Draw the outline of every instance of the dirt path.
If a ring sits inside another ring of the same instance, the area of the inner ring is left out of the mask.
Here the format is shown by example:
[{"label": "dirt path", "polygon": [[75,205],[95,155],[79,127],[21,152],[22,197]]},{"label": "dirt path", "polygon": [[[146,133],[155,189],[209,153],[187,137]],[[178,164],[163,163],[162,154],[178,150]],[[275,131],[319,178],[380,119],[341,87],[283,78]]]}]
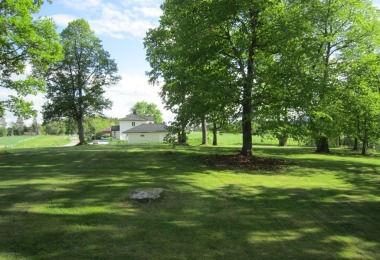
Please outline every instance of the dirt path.
[{"label": "dirt path", "polygon": [[69,147],[76,146],[79,142],[79,141],[78,137],[70,137],[70,143],[62,146],[63,147]]}]

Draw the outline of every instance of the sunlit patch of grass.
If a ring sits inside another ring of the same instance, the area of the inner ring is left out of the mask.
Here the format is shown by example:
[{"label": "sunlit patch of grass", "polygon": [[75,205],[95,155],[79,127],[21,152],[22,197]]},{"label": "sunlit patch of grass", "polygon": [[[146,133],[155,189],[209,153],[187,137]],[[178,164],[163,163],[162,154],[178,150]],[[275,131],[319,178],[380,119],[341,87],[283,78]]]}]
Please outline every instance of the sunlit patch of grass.
[{"label": "sunlit patch of grass", "polygon": [[48,136],[42,135],[34,138],[30,140],[22,142],[16,145],[15,148],[33,148],[52,147],[61,146],[70,143],[70,138],[66,136]]}]

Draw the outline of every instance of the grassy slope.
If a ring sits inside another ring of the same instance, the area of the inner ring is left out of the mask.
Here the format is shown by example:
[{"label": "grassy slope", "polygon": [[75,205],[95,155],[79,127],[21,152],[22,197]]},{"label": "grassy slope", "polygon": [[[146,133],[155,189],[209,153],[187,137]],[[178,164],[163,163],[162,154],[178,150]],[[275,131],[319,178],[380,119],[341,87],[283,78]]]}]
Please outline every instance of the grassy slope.
[{"label": "grassy slope", "polygon": [[[178,147],[174,150],[165,146],[96,146],[0,151],[0,258],[65,259],[253,259],[263,258],[328,259],[334,258],[373,259],[380,258],[380,164],[379,158],[361,158],[336,155],[317,155],[307,148],[282,148],[261,146],[255,149],[257,155],[285,157],[294,161],[296,166],[277,172],[251,172],[244,170],[210,169],[204,165],[204,155],[216,153],[234,153],[237,148],[189,147]],[[159,202],[141,204],[130,201],[128,197],[134,189],[143,187],[165,187],[165,197]]]}]

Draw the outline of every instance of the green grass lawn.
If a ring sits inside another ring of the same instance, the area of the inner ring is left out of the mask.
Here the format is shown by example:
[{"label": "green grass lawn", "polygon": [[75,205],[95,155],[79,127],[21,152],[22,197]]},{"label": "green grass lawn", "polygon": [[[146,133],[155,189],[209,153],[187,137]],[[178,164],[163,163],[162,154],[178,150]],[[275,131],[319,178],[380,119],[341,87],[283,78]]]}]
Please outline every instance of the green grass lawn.
[{"label": "green grass lawn", "polygon": [[67,136],[57,136],[51,135],[45,136],[47,135],[40,135],[42,136],[37,136],[36,138],[26,141],[24,141],[16,145],[15,148],[35,148],[48,147],[52,147],[61,146],[70,143],[70,138]]},{"label": "green grass lawn", "polygon": [[[33,148],[52,147],[61,146],[70,143],[70,138],[66,136],[48,136],[42,135],[40,136],[23,136],[5,137],[0,137],[0,143],[0,148]],[[5,139],[1,140],[3,138]]]},{"label": "green grass lawn", "polygon": [[8,136],[4,137],[0,137],[0,147],[4,146],[8,146],[15,145],[19,142],[24,140],[34,138],[31,136]]},{"label": "green grass lawn", "polygon": [[[242,144],[242,134],[240,133],[218,133],[218,145],[220,146],[233,145],[237,146]],[[253,141],[253,145],[278,145],[278,140],[275,138],[255,136],[252,136]],[[202,142],[202,133],[200,132],[191,132],[188,136],[188,143],[192,145],[200,145]],[[298,146],[299,142],[294,140],[291,138],[289,138],[288,143],[289,146]],[[211,131],[209,131],[208,134],[208,145],[212,145],[213,136]]]},{"label": "green grass lawn", "polygon": [[[206,156],[217,153],[236,153],[236,147],[172,147],[161,145],[118,145],[4,150],[0,152],[0,259],[269,259],[380,259],[380,160],[379,156],[361,157],[346,155],[340,151],[329,155],[315,155],[312,148],[263,146],[255,147],[255,155],[285,158],[293,161],[295,165],[275,172],[209,168],[204,163]],[[160,201],[143,204],[128,199],[134,189],[145,187],[165,188],[164,196]]]}]

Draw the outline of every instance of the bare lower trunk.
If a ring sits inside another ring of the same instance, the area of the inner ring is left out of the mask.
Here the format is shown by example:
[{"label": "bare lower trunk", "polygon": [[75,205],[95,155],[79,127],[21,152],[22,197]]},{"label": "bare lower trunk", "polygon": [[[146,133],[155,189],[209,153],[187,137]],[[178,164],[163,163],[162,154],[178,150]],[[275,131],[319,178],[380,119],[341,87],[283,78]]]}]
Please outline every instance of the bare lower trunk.
[{"label": "bare lower trunk", "polygon": [[319,153],[330,153],[328,139],[326,136],[320,136],[316,141],[317,148],[316,152]]},{"label": "bare lower trunk", "polygon": [[217,144],[217,126],[214,122],[213,127],[213,145],[216,146]]},{"label": "bare lower trunk", "polygon": [[84,135],[84,129],[83,122],[83,118],[79,118],[77,121],[78,127],[79,143],[78,145],[85,145],[86,143]]},{"label": "bare lower trunk", "polygon": [[202,145],[206,145],[208,144],[207,139],[207,129],[206,120],[204,117],[202,120]]},{"label": "bare lower trunk", "polygon": [[180,141],[179,139],[180,144],[186,144],[187,141],[186,130],[185,128],[187,127],[183,124],[181,126],[181,130]]},{"label": "bare lower trunk", "polygon": [[368,138],[366,124],[367,121],[365,119],[364,123],[365,129],[364,127],[364,132],[362,140],[362,150],[361,154],[364,155],[366,155],[366,149],[368,146]]},{"label": "bare lower trunk", "polygon": [[287,144],[288,139],[287,135],[282,135],[284,136],[279,136],[278,138],[279,142],[279,146],[283,147],[288,145]]},{"label": "bare lower trunk", "polygon": [[252,142],[251,127],[251,123],[250,121],[246,122],[245,123],[243,119],[243,144],[241,152],[242,155],[248,156],[252,156]]},{"label": "bare lower trunk", "polygon": [[354,151],[358,151],[358,139],[356,136],[354,139],[354,144],[353,149]]},{"label": "bare lower trunk", "polygon": [[252,127],[251,122],[252,114],[251,116],[252,110],[252,88],[251,84],[247,84],[247,85],[244,89],[243,93],[244,97],[242,105],[242,122],[243,140],[243,144],[241,152],[241,154],[247,156],[251,156],[253,155],[252,150]]},{"label": "bare lower trunk", "polygon": [[365,142],[363,142],[361,154],[364,155],[366,155],[366,148],[367,146]]}]

